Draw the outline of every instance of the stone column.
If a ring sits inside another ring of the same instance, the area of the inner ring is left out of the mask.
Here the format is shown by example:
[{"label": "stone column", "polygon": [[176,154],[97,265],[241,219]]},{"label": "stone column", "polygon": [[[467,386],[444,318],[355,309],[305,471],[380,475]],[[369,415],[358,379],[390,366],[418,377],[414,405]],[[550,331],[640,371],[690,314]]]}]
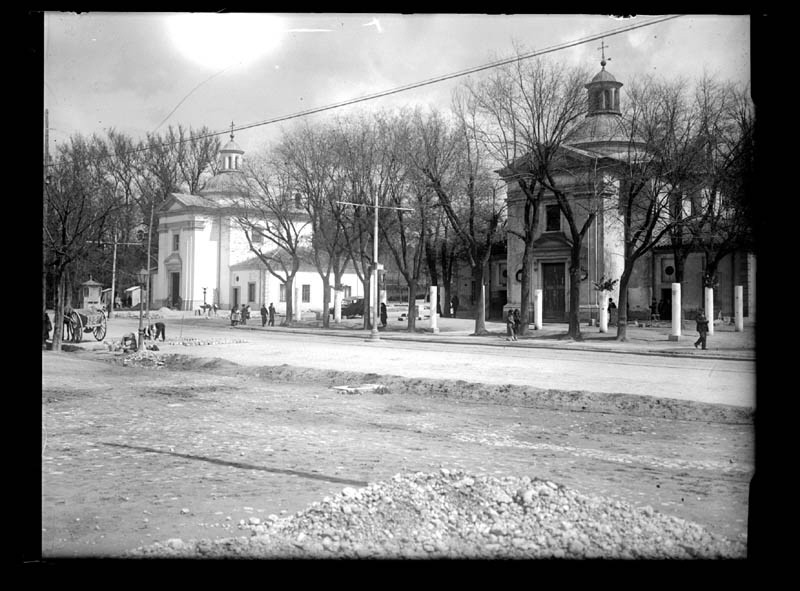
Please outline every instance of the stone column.
[{"label": "stone column", "polygon": [[608,322],[609,318],[608,309],[608,299],[609,295],[606,291],[602,291],[600,295],[599,325],[599,333],[608,333]]},{"label": "stone column", "polygon": [[438,286],[430,286],[430,329],[433,334],[439,334],[438,321],[437,307],[438,297]]},{"label": "stone column", "polygon": [[543,291],[540,289],[536,289],[534,292],[534,327],[537,331],[542,329],[542,311]]},{"label": "stone column", "polygon": [[735,332],[743,332],[743,286],[737,285],[735,288]]},{"label": "stone column", "polygon": [[682,321],[681,310],[681,287],[680,283],[671,283],[672,293],[672,310],[671,333],[669,336],[669,341],[679,341],[681,334],[681,325]]},{"label": "stone column", "polygon": [[704,290],[704,297],[705,315],[709,322],[708,331],[709,336],[714,334],[714,307],[713,300],[714,292],[713,288],[706,287]]}]

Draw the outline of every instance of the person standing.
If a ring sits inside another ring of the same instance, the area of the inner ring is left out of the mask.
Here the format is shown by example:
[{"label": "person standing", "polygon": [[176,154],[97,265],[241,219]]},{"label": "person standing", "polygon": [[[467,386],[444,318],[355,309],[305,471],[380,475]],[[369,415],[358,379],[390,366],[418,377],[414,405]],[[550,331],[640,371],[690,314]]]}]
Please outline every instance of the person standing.
[{"label": "person standing", "polygon": [[380,318],[381,326],[385,328],[387,324],[387,311],[386,304],[382,302],[381,301],[380,308]]},{"label": "person standing", "polygon": [[249,314],[248,306],[242,303],[241,308],[241,323],[242,325],[246,325]]},{"label": "person standing", "polygon": [[459,300],[458,296],[454,294],[451,299],[451,303],[454,319],[457,315],[457,311],[459,306]]},{"label": "person standing", "polygon": [[617,325],[617,306],[612,297],[609,297],[608,306],[609,324],[613,325]]},{"label": "person standing", "polygon": [[44,312],[44,318],[42,344],[44,346],[46,345],[46,341],[50,338],[50,332],[52,329],[52,323],[47,312]]},{"label": "person standing", "polygon": [[512,309],[509,309],[506,318],[507,333],[509,336],[506,340],[514,341],[518,341],[516,334],[514,312]]},{"label": "person standing", "polygon": [[705,350],[707,345],[706,344],[709,322],[702,311],[697,314],[696,320],[696,330],[698,331],[699,337],[694,343],[696,349],[698,345],[702,345],[702,349]]},{"label": "person standing", "polygon": [[514,309],[513,314],[514,321],[515,335],[519,335],[520,333],[521,320],[520,313],[519,309]]},{"label": "person standing", "polygon": [[274,328],[275,316],[275,309],[273,303],[270,303],[268,310],[269,314],[269,326],[273,326]]},{"label": "person standing", "polygon": [[262,327],[265,327],[267,322],[268,311],[265,303],[262,303],[262,305],[260,311],[261,316],[262,320]]}]

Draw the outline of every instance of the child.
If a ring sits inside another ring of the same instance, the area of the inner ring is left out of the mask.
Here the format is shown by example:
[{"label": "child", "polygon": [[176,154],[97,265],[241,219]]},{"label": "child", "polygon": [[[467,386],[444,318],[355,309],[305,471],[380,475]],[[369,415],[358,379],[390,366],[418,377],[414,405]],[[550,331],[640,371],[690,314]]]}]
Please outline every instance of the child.
[{"label": "child", "polygon": [[509,308],[506,319],[507,330],[507,334],[511,336],[506,340],[513,341],[517,341],[515,324],[514,311]]}]

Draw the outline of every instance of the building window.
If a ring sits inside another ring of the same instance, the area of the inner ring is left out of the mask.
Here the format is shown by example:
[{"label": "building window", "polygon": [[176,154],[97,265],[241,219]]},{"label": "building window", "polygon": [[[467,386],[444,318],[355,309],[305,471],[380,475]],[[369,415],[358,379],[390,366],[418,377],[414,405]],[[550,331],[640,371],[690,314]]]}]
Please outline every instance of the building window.
[{"label": "building window", "polygon": [[262,244],[264,241],[264,237],[260,230],[256,229],[253,229],[251,233],[251,242],[254,244]]},{"label": "building window", "polygon": [[306,284],[302,285],[302,302],[305,303],[309,303],[310,301],[310,286],[309,284]]},{"label": "building window", "polygon": [[286,286],[285,284],[281,284],[279,288],[279,302],[286,302]]},{"label": "building window", "polygon": [[545,221],[546,223],[545,232],[556,232],[561,230],[561,214],[559,205],[547,205],[545,209]]},{"label": "building window", "polygon": [[351,286],[345,285],[346,286],[342,286],[343,294],[343,298],[350,298],[351,296]]},{"label": "building window", "polygon": [[173,234],[172,243],[172,251],[175,252],[179,250],[180,240],[180,235],[178,234]]},{"label": "building window", "polygon": [[256,283],[252,282],[248,282],[248,302],[255,302],[256,300]]}]

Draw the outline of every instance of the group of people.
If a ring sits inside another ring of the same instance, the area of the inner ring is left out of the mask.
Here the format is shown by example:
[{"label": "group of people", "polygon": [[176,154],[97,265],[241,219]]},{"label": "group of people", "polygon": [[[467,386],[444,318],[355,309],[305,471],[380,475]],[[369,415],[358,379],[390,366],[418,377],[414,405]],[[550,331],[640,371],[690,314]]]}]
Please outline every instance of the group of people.
[{"label": "group of people", "polygon": [[517,336],[520,332],[521,318],[519,309],[509,309],[506,318],[507,336],[507,340],[514,341],[518,340]]},{"label": "group of people", "polygon": [[[231,320],[231,326],[235,326],[238,324],[246,325],[251,316],[250,310],[250,306],[246,304],[243,304],[239,307],[234,306],[231,312],[230,318]],[[262,304],[260,311],[262,322],[262,327],[266,326],[268,322],[270,326],[274,326],[275,310],[273,303],[270,303],[269,308],[266,307],[266,304]]]}]

